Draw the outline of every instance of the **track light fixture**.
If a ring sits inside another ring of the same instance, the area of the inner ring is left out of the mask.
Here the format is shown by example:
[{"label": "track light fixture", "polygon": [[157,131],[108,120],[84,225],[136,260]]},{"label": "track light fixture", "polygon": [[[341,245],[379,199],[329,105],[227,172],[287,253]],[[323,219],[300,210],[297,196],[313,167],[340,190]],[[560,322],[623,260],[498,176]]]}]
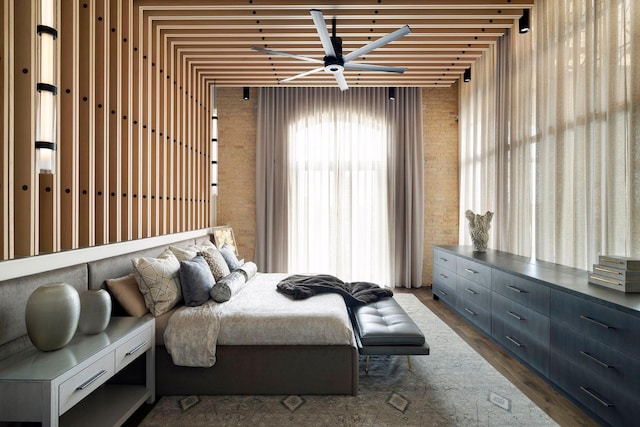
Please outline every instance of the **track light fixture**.
[{"label": "track light fixture", "polygon": [[464,70],[463,79],[464,82],[470,82],[471,80],[471,69],[470,67]]},{"label": "track light fixture", "polygon": [[396,98],[396,88],[394,87],[389,87],[388,92],[388,99],[391,100],[395,100]]},{"label": "track light fixture", "polygon": [[523,14],[519,19],[519,33],[523,34],[524,33],[528,33],[530,30],[530,9],[523,9]]},{"label": "track light fixture", "polygon": [[250,98],[250,88],[248,87],[243,87],[243,99],[245,100],[249,100]]}]

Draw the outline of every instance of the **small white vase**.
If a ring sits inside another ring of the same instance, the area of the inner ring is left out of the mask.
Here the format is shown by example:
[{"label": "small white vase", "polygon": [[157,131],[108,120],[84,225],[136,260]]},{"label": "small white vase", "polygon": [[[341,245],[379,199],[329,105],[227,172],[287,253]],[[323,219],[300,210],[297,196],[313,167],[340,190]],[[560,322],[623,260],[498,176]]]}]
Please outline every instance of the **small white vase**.
[{"label": "small white vase", "polygon": [[25,312],[25,319],[28,335],[35,347],[42,351],[52,351],[64,347],[72,338],[76,331],[80,314],[80,300],[77,290],[71,285],[64,283],[52,283],[37,288],[28,299]]},{"label": "small white vase", "polygon": [[80,331],[86,334],[96,334],[105,330],[109,323],[110,319],[112,306],[111,299],[107,291],[100,289],[98,290],[89,290],[83,293],[80,297],[80,303],[81,307],[80,316],[78,327]]}]

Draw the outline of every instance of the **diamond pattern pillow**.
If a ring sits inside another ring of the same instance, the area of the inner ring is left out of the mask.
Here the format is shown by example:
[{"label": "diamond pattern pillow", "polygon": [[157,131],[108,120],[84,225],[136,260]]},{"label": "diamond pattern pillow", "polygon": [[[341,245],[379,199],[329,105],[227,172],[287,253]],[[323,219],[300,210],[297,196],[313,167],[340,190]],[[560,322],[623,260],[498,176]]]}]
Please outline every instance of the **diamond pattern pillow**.
[{"label": "diamond pattern pillow", "polygon": [[215,280],[217,281],[230,273],[229,267],[223,257],[217,249],[210,249],[212,250],[202,251],[196,254],[203,257],[209,266],[213,275]]},{"label": "diamond pattern pillow", "polygon": [[134,274],[140,290],[144,297],[145,304],[154,316],[158,316],[168,311],[182,299],[181,288],[179,279],[180,263],[171,250],[165,249],[158,258],[135,258],[131,260],[134,268]]}]

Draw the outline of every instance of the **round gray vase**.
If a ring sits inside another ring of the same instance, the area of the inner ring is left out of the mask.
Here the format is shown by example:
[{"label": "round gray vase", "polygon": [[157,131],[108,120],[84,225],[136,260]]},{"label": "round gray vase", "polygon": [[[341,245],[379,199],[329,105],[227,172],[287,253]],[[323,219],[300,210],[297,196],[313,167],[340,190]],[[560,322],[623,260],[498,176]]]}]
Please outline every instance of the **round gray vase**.
[{"label": "round gray vase", "polygon": [[107,291],[101,289],[97,290],[89,290],[83,293],[80,297],[81,312],[78,327],[80,331],[86,334],[96,334],[105,330],[110,320],[112,305],[110,296]]},{"label": "round gray vase", "polygon": [[28,299],[25,312],[25,318],[28,335],[35,347],[42,351],[51,351],[64,347],[72,338],[76,331],[80,314],[80,301],[78,291],[72,286],[65,283],[51,283],[37,288]]}]

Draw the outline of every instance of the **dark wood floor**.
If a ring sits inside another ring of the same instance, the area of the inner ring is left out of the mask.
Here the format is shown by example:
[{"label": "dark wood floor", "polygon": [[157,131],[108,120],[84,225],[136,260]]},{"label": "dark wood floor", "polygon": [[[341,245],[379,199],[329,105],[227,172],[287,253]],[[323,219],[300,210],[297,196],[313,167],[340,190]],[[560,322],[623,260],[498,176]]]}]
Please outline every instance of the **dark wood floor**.
[{"label": "dark wood floor", "polygon": [[561,426],[596,426],[599,425],[552,387],[517,360],[512,357],[487,337],[465,321],[441,302],[433,299],[431,287],[423,287],[418,289],[395,288],[393,292],[402,293],[412,293],[426,306],[440,318],[497,370],[502,374]]}]

